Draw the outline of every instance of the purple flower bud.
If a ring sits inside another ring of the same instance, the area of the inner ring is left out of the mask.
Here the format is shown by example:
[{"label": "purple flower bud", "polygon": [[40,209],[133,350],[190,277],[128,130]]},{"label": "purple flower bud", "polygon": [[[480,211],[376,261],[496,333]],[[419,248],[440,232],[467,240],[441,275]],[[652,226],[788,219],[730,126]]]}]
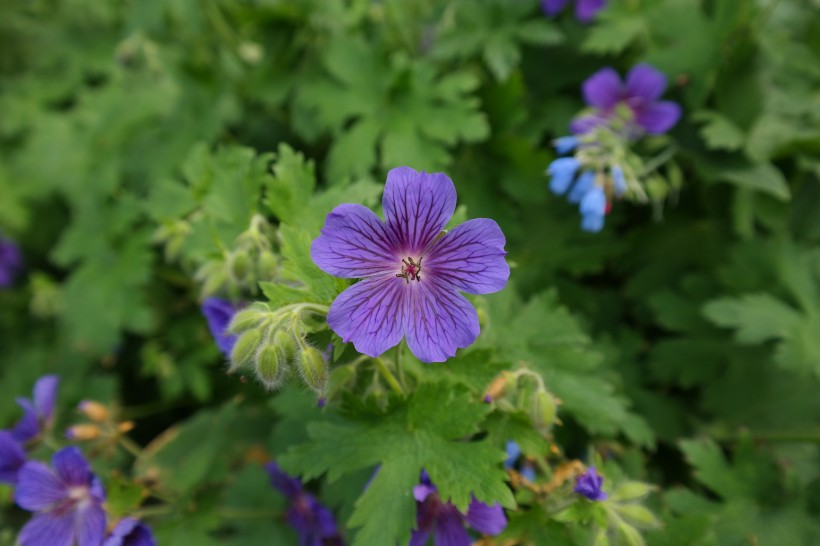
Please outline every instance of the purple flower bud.
[{"label": "purple flower bud", "polygon": [[21,271],[23,267],[23,261],[22,254],[19,248],[15,243],[0,236],[0,288],[10,286]]},{"label": "purple flower bud", "polygon": [[[575,16],[580,22],[587,23],[593,20],[599,11],[606,6],[606,0],[576,0],[575,5]],[[569,0],[541,0],[542,9],[548,16],[553,17],[563,10],[566,5],[568,4]]]},{"label": "purple flower bud", "polygon": [[597,474],[595,467],[589,467],[585,473],[577,477],[574,491],[592,501],[602,501],[607,498],[607,494],[602,490],[603,478]]}]

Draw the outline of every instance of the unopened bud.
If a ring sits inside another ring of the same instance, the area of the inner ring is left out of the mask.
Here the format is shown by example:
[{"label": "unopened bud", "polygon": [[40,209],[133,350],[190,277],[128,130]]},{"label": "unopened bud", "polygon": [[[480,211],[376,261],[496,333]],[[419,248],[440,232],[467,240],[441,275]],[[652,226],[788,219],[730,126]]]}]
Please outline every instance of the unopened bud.
[{"label": "unopened bud", "polygon": [[117,429],[119,433],[124,434],[134,429],[135,425],[134,421],[125,421],[118,424]]},{"label": "unopened bud", "polygon": [[272,345],[265,345],[259,349],[256,354],[255,361],[256,374],[259,380],[269,389],[275,389],[280,385],[287,369],[287,359],[284,349],[278,346]]},{"label": "unopened bud", "polygon": [[556,420],[557,408],[557,404],[555,399],[552,394],[544,390],[539,390],[533,397],[530,409],[530,417],[534,426],[543,432],[547,431],[552,427]]},{"label": "unopened bud", "polygon": [[259,345],[262,338],[262,334],[257,328],[246,332],[239,337],[231,353],[230,361],[229,374],[243,368],[249,367],[252,363]]},{"label": "unopened bud", "polygon": [[299,356],[299,366],[300,374],[304,382],[309,388],[318,393],[323,392],[327,382],[329,370],[327,364],[320,351],[313,347],[304,347]]},{"label": "unopened bud", "polygon": [[251,266],[251,260],[247,251],[239,250],[232,255],[230,261],[230,270],[233,277],[238,281],[242,281],[246,279],[250,272]]},{"label": "unopened bud", "polygon": [[282,349],[284,353],[285,361],[292,361],[296,352],[296,347],[293,336],[284,330],[278,330],[274,336],[273,341],[273,345]]},{"label": "unopened bud", "polygon": [[68,428],[66,432],[66,437],[72,440],[83,441],[93,440],[99,437],[101,433],[101,429],[95,424],[79,424]]},{"label": "unopened bud", "polygon": [[97,422],[104,422],[109,418],[110,412],[104,405],[98,402],[90,400],[84,400],[78,406],[78,410],[91,420]]},{"label": "unopened bud", "polygon": [[539,390],[540,385],[538,379],[530,374],[526,374],[519,377],[517,383],[517,407],[526,413],[532,405],[534,396]]},{"label": "unopened bud", "polygon": [[258,277],[259,275],[260,280],[265,280],[269,281],[274,279],[275,277],[278,265],[278,261],[275,254],[268,250],[263,250],[260,254],[257,263]]},{"label": "unopened bud", "polygon": [[509,380],[507,372],[503,372],[492,381],[485,392],[485,397],[484,395],[485,402],[489,403],[503,395]]},{"label": "unopened bud", "polygon": [[228,326],[228,332],[232,334],[241,334],[247,330],[260,326],[270,315],[270,310],[265,303],[256,302],[248,307],[236,313]]}]

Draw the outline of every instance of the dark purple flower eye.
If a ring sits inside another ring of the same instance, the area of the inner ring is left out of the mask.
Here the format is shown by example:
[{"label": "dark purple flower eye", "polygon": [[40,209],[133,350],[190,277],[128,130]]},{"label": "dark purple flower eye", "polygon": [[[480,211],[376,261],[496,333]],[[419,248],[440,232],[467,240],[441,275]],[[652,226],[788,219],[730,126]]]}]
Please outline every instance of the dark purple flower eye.
[{"label": "dark purple flower eye", "polygon": [[337,296],[328,314],[328,325],[346,342],[352,342],[359,352],[376,357],[406,338],[410,350],[423,362],[441,362],[454,355],[457,349],[466,347],[474,342],[479,332],[477,312],[459,292],[485,294],[499,291],[506,285],[510,271],[504,257],[505,237],[496,223],[489,219],[472,219],[442,235],[442,230],[455,210],[456,192],[452,181],[445,174],[418,172],[407,167],[399,167],[389,172],[383,198],[384,222],[369,209],[360,205],[344,204],[337,207],[329,214],[320,235],[312,244],[311,257],[318,267],[329,274],[341,277],[363,279]]}]

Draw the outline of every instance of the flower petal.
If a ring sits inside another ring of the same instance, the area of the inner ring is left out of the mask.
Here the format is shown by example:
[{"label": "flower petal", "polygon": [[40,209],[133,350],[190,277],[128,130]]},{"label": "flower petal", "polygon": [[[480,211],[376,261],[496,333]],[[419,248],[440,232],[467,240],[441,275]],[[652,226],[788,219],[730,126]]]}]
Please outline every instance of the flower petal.
[{"label": "flower petal", "polygon": [[126,517],[120,521],[103,544],[103,546],[156,546],[156,541],[150,528],[138,520],[130,517]]},{"label": "flower petal", "polygon": [[615,106],[621,98],[623,89],[620,77],[614,69],[610,68],[605,68],[598,71],[588,78],[582,85],[582,89],[585,100],[589,105],[594,106],[603,110],[608,110]]},{"label": "flower petal", "polygon": [[422,273],[422,281],[411,283],[405,297],[403,312],[405,316],[405,333],[409,348],[418,359],[424,362],[442,362],[455,355],[456,349],[466,347],[474,342],[480,330],[477,313],[474,307],[449,284],[439,281],[437,277],[425,277]]},{"label": "flower petal", "polygon": [[39,511],[46,510],[54,504],[66,498],[67,492],[65,485],[55,473],[46,465],[38,461],[30,461],[21,468],[18,474],[18,480],[15,492],[15,501],[21,507],[30,511]]},{"label": "flower petal", "polygon": [[52,463],[57,474],[65,485],[70,486],[90,486],[93,476],[88,463],[78,448],[73,446],[64,448],[54,454],[52,458]]},{"label": "flower petal", "polygon": [[603,229],[605,221],[604,216],[600,215],[589,214],[582,216],[581,224],[581,229],[585,231],[595,233],[599,232]]},{"label": "flower petal", "polygon": [[470,546],[472,541],[463,524],[461,516],[453,506],[451,510],[443,510],[436,524],[434,531],[434,542],[435,546]]},{"label": "flower petal", "polygon": [[292,499],[295,498],[303,493],[303,487],[299,479],[291,476],[280,469],[277,463],[272,461],[265,464],[265,469],[269,474],[271,478],[271,484],[284,495]]},{"label": "flower petal", "polygon": [[17,423],[11,431],[12,434],[18,442],[25,443],[34,438],[40,434],[40,425],[36,410],[31,400],[23,398],[17,398],[16,400],[19,406],[23,409],[24,413],[22,418]]},{"label": "flower petal", "polygon": [[606,6],[606,0],[576,0],[575,10],[576,18],[583,23],[587,23],[593,20],[599,11]]},{"label": "flower petal", "polygon": [[454,213],[456,202],[456,191],[452,180],[443,173],[434,173],[418,172],[408,167],[399,167],[391,170],[388,174],[383,199],[383,207],[388,229],[393,233],[402,255],[416,258],[424,252],[426,246],[436,238]]},{"label": "flower petal", "polygon": [[26,462],[26,455],[21,445],[17,442],[9,431],[0,431],[0,482],[14,485],[17,481],[17,477],[20,469]]},{"label": "flower petal", "polygon": [[100,546],[103,540],[106,526],[106,517],[105,512],[99,504],[95,503],[91,503],[86,506],[76,511],[76,517],[75,521],[78,546]]},{"label": "flower petal", "polygon": [[311,257],[319,268],[331,275],[346,278],[359,278],[371,276],[390,271],[400,272],[400,248],[396,238],[383,222],[369,208],[356,204],[343,204],[335,208],[327,217],[320,236],[311,244]]},{"label": "flower petal", "polygon": [[635,111],[635,122],[650,134],[660,134],[664,133],[670,129],[677,123],[681,116],[682,111],[680,105],[671,101],[662,101],[647,105]]},{"label": "flower petal", "polygon": [[238,336],[228,333],[227,329],[239,308],[229,301],[218,298],[212,297],[204,300],[201,307],[202,314],[205,316],[208,327],[218,347],[226,357],[229,357],[238,338]]},{"label": "flower petal", "polygon": [[20,546],[71,546],[74,541],[74,524],[73,513],[69,512],[60,516],[55,516],[50,513],[43,513],[35,516],[21,529],[18,539]]},{"label": "flower petal", "polygon": [[[367,278],[355,284],[340,294],[333,303],[328,314],[327,323],[345,342],[352,341],[357,351],[372,357],[378,356],[388,349],[399,343],[403,334],[403,320],[405,292],[410,292],[405,280],[391,275]],[[412,282],[417,285],[422,283]]]},{"label": "flower petal", "polygon": [[490,506],[473,498],[469,506],[466,516],[467,521],[470,527],[481,533],[489,535],[496,535],[501,533],[505,528],[507,524],[507,519],[501,506],[497,504]]},{"label": "flower petal", "polygon": [[541,0],[541,5],[542,9],[548,16],[552,17],[558,14],[567,4],[569,0]]},{"label": "flower petal", "polygon": [[55,401],[59,384],[59,377],[56,375],[47,375],[38,379],[34,387],[33,398],[34,406],[39,416],[42,420],[47,422],[51,420],[54,412]]},{"label": "flower petal", "polygon": [[428,484],[421,484],[414,486],[413,491],[415,500],[419,502],[423,502],[430,495],[436,493],[437,490],[436,487]]},{"label": "flower petal", "polygon": [[631,69],[627,75],[626,80],[626,96],[630,98],[641,98],[648,102],[654,101],[661,97],[667,85],[667,80],[665,75],[648,64],[638,64]]},{"label": "flower petal", "polygon": [[422,283],[433,276],[437,279],[451,284],[459,290],[474,294],[486,294],[499,291],[506,286],[511,271],[505,259],[505,237],[497,223],[492,219],[478,218],[460,224],[434,243],[423,260],[422,269]]},{"label": "flower petal", "polygon": [[426,546],[429,536],[429,532],[427,531],[413,530],[412,533],[411,539],[408,546]]}]

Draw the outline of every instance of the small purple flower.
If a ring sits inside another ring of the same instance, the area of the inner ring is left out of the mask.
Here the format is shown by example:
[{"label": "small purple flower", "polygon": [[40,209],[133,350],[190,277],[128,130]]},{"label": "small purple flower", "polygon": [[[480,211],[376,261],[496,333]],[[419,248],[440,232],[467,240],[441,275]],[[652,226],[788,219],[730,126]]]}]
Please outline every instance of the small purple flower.
[{"label": "small purple flower", "polygon": [[18,246],[13,242],[0,236],[0,288],[10,286],[22,269],[23,265],[23,261],[22,254]]},{"label": "small purple flower", "polygon": [[577,477],[574,491],[592,501],[602,501],[607,498],[607,494],[602,490],[603,478],[597,474],[595,467],[589,467],[586,472]]},{"label": "small purple flower", "polygon": [[332,514],[329,509],[320,504],[313,495],[305,491],[300,480],[289,475],[281,470],[275,462],[270,462],[265,465],[266,471],[270,474],[272,485],[291,500],[291,504],[286,517],[288,522],[296,531],[300,537],[300,546],[344,546]]},{"label": "small purple flower", "polygon": [[12,434],[17,441],[23,444],[38,436],[52,425],[53,421],[56,396],[59,383],[59,377],[55,375],[46,375],[36,381],[33,391],[33,399],[17,398],[17,403],[24,409],[24,415],[11,431]]},{"label": "small purple flower", "polygon": [[126,517],[119,521],[105,541],[102,546],[156,546],[156,541],[150,528],[136,519],[130,517]]},{"label": "small purple flower", "polygon": [[[631,111],[633,128],[638,128],[650,134],[662,134],[672,128],[681,117],[681,106],[674,102],[658,100],[663,94],[667,86],[666,76],[648,64],[638,64],[630,70],[624,83],[614,69],[608,68],[601,69],[585,81],[582,87],[585,102],[596,109],[594,113],[577,118],[571,124],[572,131],[576,134],[583,134],[599,126],[607,124],[616,114],[618,105],[624,105]],[[629,136],[636,136],[633,131]]]},{"label": "small purple flower", "polygon": [[[584,23],[588,23],[596,16],[598,12],[606,6],[606,0],[576,0],[575,5],[575,14],[577,19]],[[541,0],[542,9],[548,16],[553,17],[562,11],[569,2],[569,0]]]},{"label": "small purple flower", "polygon": [[26,462],[26,454],[23,448],[10,432],[5,430],[0,430],[0,483],[5,483],[13,485],[17,482],[18,473],[20,469]]},{"label": "small purple flower", "polygon": [[52,459],[53,470],[41,462],[31,461],[25,464],[19,472],[15,500],[19,506],[36,514],[22,529],[18,538],[19,546],[70,546],[76,542],[78,546],[99,546],[102,542],[106,525],[106,516],[102,505],[105,496],[101,485],[78,448],[69,446],[55,453]]},{"label": "small purple flower", "polygon": [[442,362],[455,354],[456,350],[471,345],[479,333],[477,310],[459,293],[484,294],[500,291],[506,285],[510,271],[504,257],[505,237],[494,220],[481,218],[470,220],[442,235],[442,230],[455,210],[456,192],[452,181],[445,174],[418,172],[406,166],[389,171],[383,197],[384,223],[369,209],[360,205],[344,204],[337,207],[328,215],[320,236],[314,240],[311,249],[312,260],[324,271],[338,277],[363,279],[339,295],[332,305],[327,318],[328,325],[346,342],[351,341],[359,352],[375,357],[398,344],[404,336],[412,353],[423,362]]},{"label": "small purple flower", "polygon": [[218,298],[212,297],[204,300],[201,307],[201,310],[206,319],[210,331],[218,347],[225,356],[229,358],[238,337],[227,332],[228,327],[234,316],[241,307],[229,301]]},{"label": "small purple flower", "polygon": [[502,532],[508,523],[503,510],[497,503],[491,506],[473,499],[465,516],[457,508],[448,502],[443,502],[426,472],[422,471],[420,485],[414,486],[414,496],[417,502],[417,528],[413,532],[409,546],[424,546],[432,532],[436,546],[470,546],[472,541],[465,527],[465,523],[478,532],[488,535],[496,535]]}]

